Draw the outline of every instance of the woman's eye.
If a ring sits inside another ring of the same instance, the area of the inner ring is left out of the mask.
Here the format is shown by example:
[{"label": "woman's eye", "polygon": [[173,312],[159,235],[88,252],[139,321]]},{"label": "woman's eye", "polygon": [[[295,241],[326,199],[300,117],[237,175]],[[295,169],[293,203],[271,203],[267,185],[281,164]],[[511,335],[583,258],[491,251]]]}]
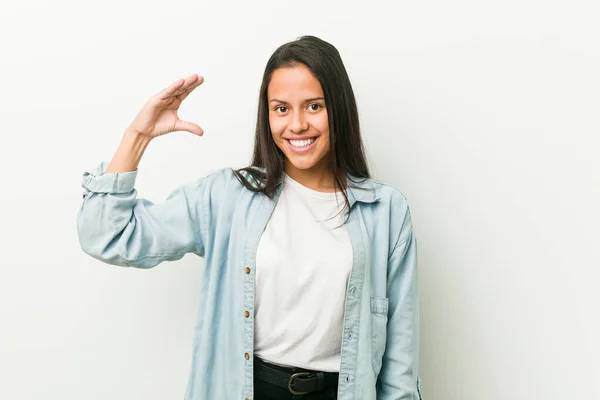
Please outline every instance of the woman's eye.
[{"label": "woman's eye", "polygon": [[279,113],[283,113],[288,110],[287,109],[285,106],[279,106],[275,108],[275,110],[281,112]]},{"label": "woman's eye", "polygon": [[321,107],[321,105],[316,103],[312,103],[314,104],[309,105],[309,107],[312,111],[316,111],[320,109]]}]

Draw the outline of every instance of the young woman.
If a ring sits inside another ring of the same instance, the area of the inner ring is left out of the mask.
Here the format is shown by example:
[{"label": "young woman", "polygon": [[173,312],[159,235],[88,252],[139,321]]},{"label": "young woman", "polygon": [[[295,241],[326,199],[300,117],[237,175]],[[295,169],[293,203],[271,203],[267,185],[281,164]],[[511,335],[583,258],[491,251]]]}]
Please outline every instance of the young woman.
[{"label": "young woman", "polygon": [[406,198],[394,187],[371,179],[364,154],[355,99],[351,85],[338,51],[331,44],[312,36],[305,36],[278,47],[267,63],[260,91],[253,160],[250,166],[239,170],[223,169],[178,188],[161,204],[137,198],[134,184],[140,159],[152,138],[177,130],[203,135],[200,126],[177,118],[179,105],[204,79],[196,75],[179,80],[150,99],[124,133],[123,139],[109,166],[104,163],[83,175],[84,199],[77,219],[80,245],[86,253],[109,264],[150,269],[163,261],[178,260],[191,251],[206,260],[195,330],[191,370],[186,395],[187,400],[272,399],[421,400],[418,371],[418,307],[416,242]]}]

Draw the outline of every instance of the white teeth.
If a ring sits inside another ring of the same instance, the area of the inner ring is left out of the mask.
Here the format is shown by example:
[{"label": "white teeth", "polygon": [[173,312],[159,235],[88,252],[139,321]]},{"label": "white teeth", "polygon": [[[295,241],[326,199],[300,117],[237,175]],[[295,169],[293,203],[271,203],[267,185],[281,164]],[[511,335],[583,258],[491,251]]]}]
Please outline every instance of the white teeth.
[{"label": "white teeth", "polygon": [[316,139],[317,138],[310,138],[312,139],[302,140],[289,140],[293,147],[304,147],[308,146],[313,143]]}]

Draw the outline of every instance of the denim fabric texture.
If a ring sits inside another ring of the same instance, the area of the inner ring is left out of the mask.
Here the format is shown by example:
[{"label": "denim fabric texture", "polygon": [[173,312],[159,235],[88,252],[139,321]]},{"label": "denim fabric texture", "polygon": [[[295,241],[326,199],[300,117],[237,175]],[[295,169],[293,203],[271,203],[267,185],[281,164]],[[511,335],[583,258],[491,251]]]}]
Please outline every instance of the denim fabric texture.
[{"label": "denim fabric texture", "polygon": [[[248,190],[238,181],[232,169],[221,169],[177,188],[163,202],[155,203],[138,197],[134,184],[139,170],[123,173],[105,173],[108,163],[104,162],[82,176],[83,200],[77,216],[77,227],[82,251],[105,263],[124,267],[151,268],[164,261],[180,260],[188,252],[204,258],[205,271],[199,288],[200,298],[194,332],[190,373],[185,396],[185,400],[254,400],[253,357],[256,253],[259,241],[277,201],[282,186],[280,181],[274,198]],[[419,319],[417,244],[407,200],[399,190],[390,185],[371,179],[363,180],[348,175],[347,193],[351,208],[350,218],[346,225],[353,248],[353,264],[347,287],[343,326],[338,391],[338,400],[421,400],[418,371]]]}]

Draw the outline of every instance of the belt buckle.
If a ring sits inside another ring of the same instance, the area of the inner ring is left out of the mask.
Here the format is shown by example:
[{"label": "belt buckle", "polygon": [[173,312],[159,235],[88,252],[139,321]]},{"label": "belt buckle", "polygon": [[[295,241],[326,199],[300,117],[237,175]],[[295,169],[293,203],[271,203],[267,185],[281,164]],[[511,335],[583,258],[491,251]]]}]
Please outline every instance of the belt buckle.
[{"label": "belt buckle", "polygon": [[294,373],[290,378],[288,382],[288,389],[292,394],[299,395],[310,393],[311,392],[302,392],[296,391],[292,388],[293,380],[296,378],[304,376],[310,376],[312,372],[297,372],[299,373]]}]

